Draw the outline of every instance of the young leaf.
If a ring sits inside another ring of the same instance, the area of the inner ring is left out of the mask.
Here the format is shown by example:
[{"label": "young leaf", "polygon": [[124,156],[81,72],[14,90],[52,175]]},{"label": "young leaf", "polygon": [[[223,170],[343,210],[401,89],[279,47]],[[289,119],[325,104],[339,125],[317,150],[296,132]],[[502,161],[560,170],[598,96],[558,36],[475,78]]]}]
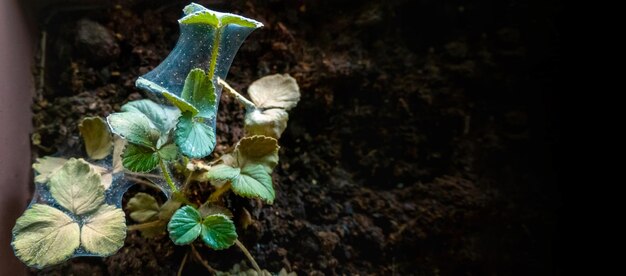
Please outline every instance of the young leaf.
[{"label": "young leaf", "polygon": [[233,153],[222,157],[223,164],[215,165],[208,171],[207,176],[213,185],[217,186],[226,181],[230,181],[233,192],[241,196],[253,198],[260,198],[271,204],[275,198],[275,192],[272,183],[271,173],[278,161],[278,150],[279,148],[275,139],[263,136],[253,136],[251,137],[246,137],[239,141]]},{"label": "young leaf", "polygon": [[262,199],[271,204],[275,198],[275,192],[272,183],[271,175],[266,171],[265,166],[258,164],[248,164],[242,168],[240,174],[232,183],[232,190],[237,194],[244,197],[256,198],[257,197]]},{"label": "young leaf", "polygon": [[124,112],[138,112],[144,114],[151,122],[160,133],[161,144],[166,142],[170,131],[174,128],[180,113],[178,109],[172,107],[160,105],[150,100],[145,99],[141,100],[132,101],[122,106],[121,111]]},{"label": "young leaf", "polygon": [[179,22],[183,24],[203,24],[212,26],[215,28],[219,28],[231,24],[249,28],[257,28],[263,26],[263,23],[240,16],[232,14],[216,12],[205,8],[199,5],[193,3],[184,9],[186,16],[180,19]]},{"label": "young leaf", "polygon": [[202,69],[197,68],[190,71],[186,78],[181,97],[187,102],[194,106],[200,113],[193,115],[205,118],[210,118],[215,117],[217,110],[215,89],[211,80]]},{"label": "young leaf", "polygon": [[146,147],[139,145],[132,144],[128,144],[125,149],[122,158],[123,166],[128,169],[134,172],[148,172],[154,170],[158,166],[159,162],[159,156],[157,152],[151,148]]},{"label": "young leaf", "polygon": [[63,207],[76,215],[80,215],[91,212],[98,208],[104,201],[104,188],[101,182],[101,176],[92,169],[88,163],[81,159],[76,159],[72,158],[64,164],[62,168],[50,177],[49,186],[50,184],[50,192],[53,198]]},{"label": "young leaf", "polygon": [[201,158],[210,154],[215,147],[216,141],[214,129],[207,125],[203,122],[193,117],[192,113],[185,112],[179,119],[174,137],[176,144],[182,153],[186,156],[192,158]]},{"label": "young leaf", "polygon": [[168,231],[169,231],[171,240],[177,245],[183,245],[188,244],[192,242],[200,235],[202,228],[201,224],[202,220],[200,213],[197,210],[190,206],[184,206],[176,211],[168,224]]},{"label": "young leaf", "polygon": [[169,144],[164,146],[157,151],[159,156],[164,160],[168,161],[172,161],[175,160],[178,155],[178,149],[176,145],[174,144]]},{"label": "young leaf", "polygon": [[190,103],[179,97],[174,94],[167,92],[162,92],[163,96],[167,99],[183,113],[191,113],[193,117],[194,116],[199,113],[199,110]]},{"label": "young leaf", "polygon": [[154,220],[158,218],[157,216],[159,212],[159,205],[154,197],[145,193],[137,193],[134,197],[129,200],[126,206],[127,209],[130,213],[130,217],[137,222],[141,223]]},{"label": "young leaf", "polygon": [[205,217],[202,223],[202,228],[201,235],[203,242],[213,249],[218,250],[225,249],[233,245],[238,236],[237,235],[234,223],[225,215],[221,214],[213,214]]},{"label": "young leaf", "polygon": [[114,253],[123,246],[126,235],[125,213],[121,209],[114,206],[104,204],[97,211],[86,220],[81,230],[80,240],[83,247],[89,252],[103,256],[108,256]]},{"label": "young leaf", "polygon": [[138,112],[121,112],[112,114],[107,117],[108,123],[114,133],[134,144],[142,145],[146,147],[156,147],[158,141],[160,137],[160,133],[155,129],[151,127],[152,122],[150,120],[146,115]]},{"label": "young leaf", "polygon": [[24,213],[17,221],[13,231],[14,239],[12,243],[16,256],[27,265],[37,268],[41,268],[59,263],[69,258],[79,246],[80,242],[80,232],[78,223],[74,222],[69,216],[57,209],[43,204],[35,204],[28,208]]},{"label": "young leaf", "polygon": [[47,183],[50,176],[61,168],[67,161],[67,159],[47,156],[41,158],[37,158],[35,163],[32,166],[34,170],[38,173],[34,180],[38,183]]},{"label": "young leaf", "polygon": [[91,159],[98,160],[105,158],[111,153],[112,143],[112,136],[106,123],[101,117],[85,117],[79,125],[79,131],[84,140],[86,152]]},{"label": "young leaf", "polygon": [[256,106],[260,109],[280,108],[287,111],[296,106],[300,98],[300,93],[298,85],[294,78],[287,74],[282,75],[278,74],[266,76],[253,82],[248,89],[248,93]]}]

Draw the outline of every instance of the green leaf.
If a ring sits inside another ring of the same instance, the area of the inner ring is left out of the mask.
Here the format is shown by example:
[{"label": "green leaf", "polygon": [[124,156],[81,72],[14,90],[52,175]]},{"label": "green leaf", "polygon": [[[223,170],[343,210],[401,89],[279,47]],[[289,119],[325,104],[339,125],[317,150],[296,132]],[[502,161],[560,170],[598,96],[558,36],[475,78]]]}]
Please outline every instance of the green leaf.
[{"label": "green leaf", "polygon": [[180,23],[185,24],[204,24],[216,27],[216,28],[219,27],[219,20],[217,16],[213,11],[207,10],[203,10],[201,11],[197,11],[184,17],[179,20]]},{"label": "green leaf", "polygon": [[240,174],[240,168],[234,168],[225,164],[219,164],[211,167],[208,172],[207,176],[209,180],[218,182],[229,181],[234,181]]},{"label": "green leaf", "polygon": [[204,123],[202,119],[194,118],[191,113],[185,112],[179,119],[175,133],[174,138],[175,141],[182,154],[191,158],[202,158],[210,154],[215,147],[216,141],[214,129]]},{"label": "green leaf", "polygon": [[164,146],[158,150],[158,155],[164,160],[169,161],[175,161],[178,155],[178,149],[176,145],[174,144],[169,144]]},{"label": "green leaf", "polygon": [[35,163],[32,166],[34,170],[38,173],[34,180],[38,183],[46,183],[49,181],[49,177],[61,168],[67,161],[68,159],[46,156],[42,158],[37,158]]},{"label": "green leaf", "polygon": [[111,153],[112,145],[112,136],[106,123],[101,117],[85,117],[79,125],[79,131],[84,140],[86,152],[91,159],[98,160],[105,158]]},{"label": "green leaf", "polygon": [[137,112],[122,112],[110,114],[107,118],[108,123],[114,133],[134,144],[142,145],[148,147],[156,147],[158,141],[160,137],[160,133],[156,129],[152,128],[150,119],[144,114]]},{"label": "green leaf", "polygon": [[192,70],[191,70],[186,79],[181,95],[182,99],[194,106],[200,112],[193,115],[205,118],[214,118],[217,111],[215,88],[211,80],[202,69],[197,68]]},{"label": "green leaf", "polygon": [[177,96],[177,95],[167,92],[163,92],[164,97],[167,99],[183,113],[191,113],[193,117],[194,116],[199,113],[199,110],[190,103],[186,101],[182,98]]},{"label": "green leaf", "polygon": [[151,148],[133,144],[128,144],[125,149],[122,158],[123,166],[128,169],[134,172],[148,172],[154,170],[158,166],[159,162],[159,156],[157,152]]},{"label": "green leaf", "polygon": [[258,28],[263,26],[263,24],[257,21],[253,20],[240,16],[232,14],[224,14],[220,19],[222,27],[223,26],[230,24],[238,25],[243,27],[254,28]]},{"label": "green leaf", "polygon": [[69,258],[79,246],[80,242],[80,232],[78,223],[74,222],[68,215],[57,209],[43,204],[33,204],[16,222],[16,224],[12,231],[14,238],[12,243],[16,256],[27,265],[40,269],[44,267],[60,263]]},{"label": "green leaf", "polygon": [[287,111],[296,106],[300,98],[300,93],[298,85],[294,78],[287,74],[276,74],[274,75],[266,76],[252,83],[248,89],[248,92],[252,101],[260,109],[280,108]]},{"label": "green leaf", "polygon": [[179,20],[180,23],[185,24],[204,24],[219,28],[230,24],[234,24],[242,27],[255,28],[263,26],[263,24],[257,21],[233,14],[214,12],[216,11],[209,10],[197,4],[190,4],[183,11],[185,12],[186,16]]},{"label": "green leaf", "polygon": [[126,208],[129,212],[132,219],[140,223],[156,220],[160,209],[158,204],[155,198],[148,194],[139,192],[127,202]]},{"label": "green leaf", "polygon": [[260,164],[249,164],[242,168],[239,176],[232,182],[232,190],[237,194],[244,197],[256,198],[260,198],[271,204],[275,198],[275,192],[272,183],[271,175],[266,171],[264,166]]},{"label": "green leaf", "polygon": [[247,136],[261,135],[279,139],[286,128],[289,116],[285,110],[278,108],[264,110],[256,109],[246,113],[245,118],[245,124],[244,129]]},{"label": "green leaf", "polygon": [[174,128],[180,113],[178,109],[172,107],[160,105],[150,100],[144,99],[142,100],[132,101],[122,106],[121,111],[126,112],[138,112],[144,114],[151,122],[154,127],[157,128],[161,135],[160,136],[161,144],[167,142],[169,132]]},{"label": "green leaf", "polygon": [[169,231],[171,240],[177,245],[182,245],[189,244],[192,242],[200,235],[202,228],[201,224],[202,220],[200,213],[197,210],[190,206],[184,206],[176,211],[168,224],[168,231]]},{"label": "green leaf", "polygon": [[53,198],[63,207],[76,215],[80,215],[91,212],[98,208],[104,201],[104,188],[101,182],[101,176],[91,168],[89,164],[81,159],[76,159],[72,158],[64,164],[62,168],[50,177],[49,186],[50,184],[50,192]]},{"label": "green leaf", "polygon": [[82,228],[80,237],[82,246],[89,252],[103,256],[107,256],[111,255],[120,249],[124,244],[127,230],[125,222],[125,215],[121,208],[117,208],[114,206],[104,204],[97,211],[86,220]]},{"label": "green leaf", "polygon": [[202,223],[202,227],[201,236],[203,241],[210,247],[216,250],[226,249],[234,244],[238,236],[237,235],[234,223],[226,216],[222,214],[213,214],[205,217]]}]

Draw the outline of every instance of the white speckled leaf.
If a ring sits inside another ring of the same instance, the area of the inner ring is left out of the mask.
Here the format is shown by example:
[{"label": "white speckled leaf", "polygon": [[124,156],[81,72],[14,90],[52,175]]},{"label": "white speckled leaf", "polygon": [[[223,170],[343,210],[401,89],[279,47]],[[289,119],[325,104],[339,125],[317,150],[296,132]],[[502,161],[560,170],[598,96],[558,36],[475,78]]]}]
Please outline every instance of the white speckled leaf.
[{"label": "white speckled leaf", "polygon": [[14,239],[12,243],[16,256],[22,261],[28,265],[37,268],[41,268],[62,262],[69,258],[79,246],[80,241],[79,232],[80,234],[79,225],[75,222],[67,215],[58,209],[42,204],[35,204],[28,208],[24,213],[17,221],[13,231]]},{"label": "white speckled leaf", "polygon": [[72,158],[64,164],[62,168],[52,175],[49,182],[51,195],[56,200],[58,204],[75,214],[80,215],[91,212],[98,208],[104,201],[104,188],[101,182],[101,177],[88,163],[81,159],[76,159]]},{"label": "white speckled leaf", "polygon": [[125,222],[125,215],[121,208],[117,208],[111,205],[102,205],[98,210],[87,219],[81,230],[80,240],[82,245],[87,251],[104,256],[108,256],[114,253],[123,246],[127,230]]}]

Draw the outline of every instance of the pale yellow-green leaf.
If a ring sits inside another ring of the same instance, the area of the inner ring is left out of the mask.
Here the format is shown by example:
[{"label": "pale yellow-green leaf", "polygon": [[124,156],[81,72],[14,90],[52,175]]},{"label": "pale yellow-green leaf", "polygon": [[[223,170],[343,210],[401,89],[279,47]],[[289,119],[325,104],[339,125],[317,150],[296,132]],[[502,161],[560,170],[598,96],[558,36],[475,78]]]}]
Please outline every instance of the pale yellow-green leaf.
[{"label": "pale yellow-green leaf", "polygon": [[112,137],[106,122],[101,117],[85,117],[79,125],[79,131],[84,140],[86,152],[91,159],[98,160],[105,158],[111,153],[112,143]]},{"label": "pale yellow-green leaf", "polygon": [[52,175],[49,180],[50,192],[53,198],[63,207],[76,215],[80,215],[91,212],[98,208],[104,201],[104,189],[101,177],[88,163],[81,159],[76,159],[72,158],[65,163],[62,168]]},{"label": "pale yellow-green leaf", "polygon": [[265,136],[257,135],[255,136],[245,137],[238,142],[234,152],[238,163],[238,167],[242,168],[249,164],[260,164],[264,166],[265,169],[269,174],[278,163],[278,153],[279,147],[276,139]]},{"label": "pale yellow-green leaf", "polygon": [[87,219],[81,230],[80,238],[82,246],[89,252],[103,256],[108,256],[114,253],[123,246],[126,235],[125,215],[121,208],[117,208],[113,205],[101,205],[101,207]]},{"label": "pale yellow-green leaf", "polygon": [[246,136],[262,135],[274,138],[279,139],[286,128],[289,116],[285,110],[278,108],[263,110],[256,109],[246,113],[245,118],[245,132]]},{"label": "pale yellow-green leaf", "polygon": [[280,108],[287,111],[296,106],[300,98],[300,93],[298,85],[295,79],[288,74],[276,74],[272,75],[266,76],[252,83],[248,89],[248,93],[256,106],[261,109]]},{"label": "pale yellow-green leaf", "polygon": [[48,182],[50,176],[61,168],[67,161],[67,159],[47,156],[41,158],[37,158],[35,163],[32,165],[33,169],[37,172],[37,176],[35,178],[35,182],[44,184]]},{"label": "pale yellow-green leaf", "polygon": [[123,168],[122,156],[124,149],[126,145],[126,140],[121,138],[117,135],[114,139],[113,151],[112,162],[112,173],[115,173],[123,171],[124,167]]},{"label": "pale yellow-green leaf", "polygon": [[14,239],[12,243],[16,256],[27,265],[38,268],[41,268],[62,262],[69,258],[79,246],[80,240],[80,232],[78,223],[74,222],[70,217],[58,209],[42,204],[35,204],[28,208],[24,213],[17,221],[13,231]]},{"label": "pale yellow-green leaf", "polygon": [[143,193],[137,193],[134,197],[129,200],[126,206],[127,210],[130,212],[130,216],[133,220],[141,223],[154,220],[158,218],[157,216],[159,212],[160,208],[155,198],[149,194]]}]

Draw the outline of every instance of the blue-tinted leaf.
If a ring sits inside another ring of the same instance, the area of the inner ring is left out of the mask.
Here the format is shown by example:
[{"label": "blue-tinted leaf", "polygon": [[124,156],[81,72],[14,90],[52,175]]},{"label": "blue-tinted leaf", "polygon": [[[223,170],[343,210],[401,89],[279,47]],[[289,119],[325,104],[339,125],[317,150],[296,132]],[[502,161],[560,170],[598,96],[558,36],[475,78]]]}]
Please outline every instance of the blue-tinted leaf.
[{"label": "blue-tinted leaf", "polygon": [[183,245],[188,244],[192,242],[200,235],[202,226],[201,225],[202,219],[200,213],[194,208],[190,206],[184,206],[176,211],[168,224],[168,229],[171,240],[177,245]]},{"label": "blue-tinted leaf", "polygon": [[183,155],[192,158],[202,158],[210,154],[214,149],[216,142],[214,129],[204,123],[201,118],[195,118],[189,113],[184,113],[179,119],[174,137],[176,144]]},{"label": "blue-tinted leaf", "polygon": [[203,219],[202,226],[201,237],[205,244],[206,244],[213,249],[218,250],[225,249],[233,245],[238,236],[237,235],[234,223],[226,216],[222,214],[214,214],[208,216]]}]

